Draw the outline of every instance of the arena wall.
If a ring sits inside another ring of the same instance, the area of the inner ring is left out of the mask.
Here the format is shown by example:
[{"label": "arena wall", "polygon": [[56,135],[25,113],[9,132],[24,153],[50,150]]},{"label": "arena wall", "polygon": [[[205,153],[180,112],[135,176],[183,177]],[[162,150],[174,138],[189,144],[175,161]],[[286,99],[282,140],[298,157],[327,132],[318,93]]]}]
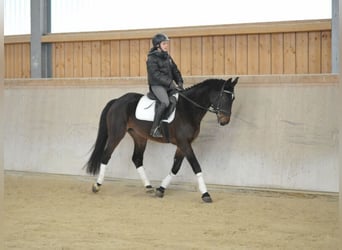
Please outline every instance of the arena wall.
[{"label": "arena wall", "polygon": [[[259,23],[235,24],[154,29],[130,30],[52,34],[44,34],[41,39],[42,43],[51,45],[51,61],[52,77],[60,78],[79,77],[146,77],[146,57],[151,45],[151,39],[156,33],[165,32],[170,38],[170,53],[184,76],[217,75],[235,75],[298,74],[325,74],[331,72],[331,19],[322,20],[305,20]],[[31,72],[30,35],[5,36],[4,58],[5,62],[5,78],[31,78]]]},{"label": "arena wall", "polygon": [[[217,124],[215,115],[208,113],[203,120],[200,135],[193,144],[194,150],[202,167],[206,182],[211,184],[261,188],[274,188],[330,192],[338,192],[338,115],[337,99],[338,79],[337,75],[285,75],[263,76],[242,76],[236,88],[236,98],[233,108],[233,116],[229,125],[222,127]],[[5,79],[5,114],[4,149],[5,170],[25,171],[41,173],[51,173],[86,176],[83,166],[88,159],[90,150],[96,137],[100,113],[105,105],[110,99],[118,97],[127,92],[147,93],[147,86],[145,77],[120,78],[34,79]],[[168,174],[172,165],[175,146],[168,144],[159,144],[149,141],[145,154],[144,166],[151,180],[160,180]],[[134,142],[127,135],[115,151],[109,164],[107,177],[130,179],[140,179],[131,160]],[[188,163],[185,160],[175,182],[197,182]],[[208,77],[185,77],[186,87],[201,81]],[[220,78],[227,78],[230,76],[216,76]]]}]

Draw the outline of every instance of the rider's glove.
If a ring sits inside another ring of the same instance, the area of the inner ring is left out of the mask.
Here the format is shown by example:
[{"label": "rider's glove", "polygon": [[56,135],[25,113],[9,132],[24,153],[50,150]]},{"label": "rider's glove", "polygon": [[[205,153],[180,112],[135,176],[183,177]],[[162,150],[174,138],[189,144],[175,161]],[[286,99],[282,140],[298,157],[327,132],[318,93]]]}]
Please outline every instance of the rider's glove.
[{"label": "rider's glove", "polygon": [[184,89],[183,87],[183,83],[178,83],[180,84],[176,85],[176,89],[179,91],[183,91]]}]

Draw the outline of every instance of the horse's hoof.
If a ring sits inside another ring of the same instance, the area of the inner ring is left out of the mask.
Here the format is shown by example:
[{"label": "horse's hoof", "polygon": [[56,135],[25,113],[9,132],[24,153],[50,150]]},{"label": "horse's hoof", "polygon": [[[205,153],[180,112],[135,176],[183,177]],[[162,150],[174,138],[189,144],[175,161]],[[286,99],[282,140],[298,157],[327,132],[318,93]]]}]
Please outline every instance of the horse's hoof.
[{"label": "horse's hoof", "polygon": [[204,193],[202,196],[202,200],[206,203],[212,203],[212,200],[208,192]]},{"label": "horse's hoof", "polygon": [[94,185],[93,183],[92,190],[95,194],[96,193],[100,191],[100,184],[99,186],[96,182]]},{"label": "horse's hoof", "polygon": [[154,190],[152,186],[150,185],[149,185],[145,187],[146,189],[146,193],[150,193],[148,194],[153,193],[154,193]]},{"label": "horse's hoof", "polygon": [[161,187],[160,187],[156,189],[155,195],[160,198],[163,198],[165,189]]}]

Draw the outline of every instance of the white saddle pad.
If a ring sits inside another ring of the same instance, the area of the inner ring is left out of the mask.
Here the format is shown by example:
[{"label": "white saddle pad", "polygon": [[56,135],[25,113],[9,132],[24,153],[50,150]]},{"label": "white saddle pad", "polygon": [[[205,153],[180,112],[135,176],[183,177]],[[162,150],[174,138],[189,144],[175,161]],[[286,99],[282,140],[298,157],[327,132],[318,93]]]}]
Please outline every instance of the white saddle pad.
[{"label": "white saddle pad", "polygon": [[[155,105],[156,101],[149,98],[145,95],[139,100],[136,110],[135,115],[137,119],[147,121],[152,121],[154,120],[155,112]],[[171,123],[173,120],[175,116],[175,114],[176,108],[171,114],[167,120],[163,120],[164,122]],[[175,96],[178,101],[178,93],[177,93],[173,96]]]}]

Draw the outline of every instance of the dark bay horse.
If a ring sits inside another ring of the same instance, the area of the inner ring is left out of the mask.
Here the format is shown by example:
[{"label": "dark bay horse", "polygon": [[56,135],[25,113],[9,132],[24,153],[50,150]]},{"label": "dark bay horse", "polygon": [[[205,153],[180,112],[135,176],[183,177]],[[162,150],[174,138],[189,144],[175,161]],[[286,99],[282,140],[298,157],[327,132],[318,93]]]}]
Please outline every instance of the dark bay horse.
[{"label": "dark bay horse", "polygon": [[139,100],[143,95],[138,93],[128,93],[116,99],[109,101],[103,110],[100,119],[97,137],[92,153],[86,165],[86,170],[88,174],[98,175],[97,181],[93,186],[93,192],[99,191],[104,179],[105,169],[115,148],[128,132],[134,141],[134,150],[132,159],[147,191],[154,191],[145,173],[143,166],[143,158],[147,140],[152,140],[163,143],[171,143],[177,146],[171,171],[162,181],[160,187],[156,189],[156,196],[163,197],[165,190],[171,182],[172,177],[176,175],[180,168],[184,157],[186,157],[197,177],[199,190],[200,191],[204,202],[212,202],[204,181],[200,165],[196,157],[191,144],[198,135],[200,131],[200,124],[204,116],[208,111],[216,114],[218,123],[223,126],[229,123],[230,119],[232,106],[234,99],[234,88],[238,81],[238,78],[225,80],[221,79],[209,79],[190,87],[179,93],[179,98],[176,107],[176,112],[174,120],[168,126],[168,138],[154,138],[150,136],[150,130],[153,122],[138,120],[135,115],[135,111]]}]

